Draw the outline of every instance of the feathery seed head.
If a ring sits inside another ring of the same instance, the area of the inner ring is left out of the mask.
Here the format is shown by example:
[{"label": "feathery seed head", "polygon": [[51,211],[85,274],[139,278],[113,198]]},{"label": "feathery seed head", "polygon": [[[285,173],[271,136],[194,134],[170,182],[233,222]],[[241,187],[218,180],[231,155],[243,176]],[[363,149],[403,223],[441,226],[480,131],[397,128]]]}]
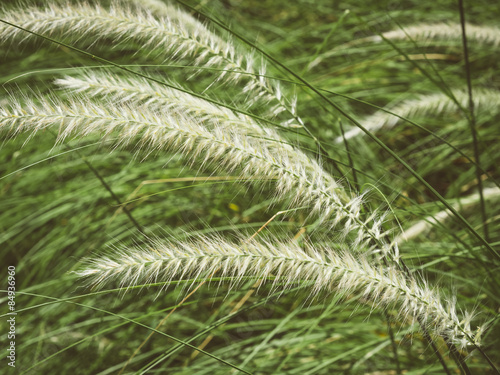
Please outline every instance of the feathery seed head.
[{"label": "feathery seed head", "polygon": [[[403,30],[399,29],[386,32],[381,35],[388,39],[409,39],[427,42],[443,40],[455,40],[461,43],[462,25],[458,23],[437,23],[435,24],[419,24],[406,27]],[[474,25],[466,22],[466,27],[467,38],[476,42],[496,46],[500,46],[500,28],[482,25]],[[372,39],[378,41],[382,41],[382,37],[376,36]]]},{"label": "feathery seed head", "polygon": [[474,315],[466,313],[461,321],[456,312],[454,298],[445,306],[437,294],[425,284],[419,285],[415,280],[407,281],[404,275],[394,268],[373,267],[365,256],[357,254],[356,259],[348,252],[336,252],[329,248],[308,246],[303,250],[296,242],[262,241],[242,241],[238,244],[228,242],[218,237],[211,238],[203,237],[190,242],[174,243],[154,242],[150,249],[127,249],[110,256],[99,257],[85,261],[85,267],[77,272],[78,276],[87,278],[90,284],[100,288],[112,281],[119,280],[122,287],[127,287],[143,284],[162,282],[168,283],[175,279],[195,279],[204,278],[217,274],[223,277],[233,278],[236,286],[245,277],[254,277],[260,279],[273,279],[272,285],[274,290],[280,286],[286,288],[301,282],[308,282],[312,295],[337,290],[347,295],[358,291],[376,307],[399,306],[399,315],[408,319],[418,319],[438,334],[445,334],[457,344],[467,346],[479,340],[469,326]]},{"label": "feathery seed head", "polygon": [[[253,59],[250,53],[237,51],[229,36],[224,40],[210,31],[200,22],[188,14],[170,6],[163,7],[158,4],[154,5],[154,15],[135,2],[135,10],[128,7],[130,1],[119,1],[113,3],[109,9],[96,5],[90,5],[86,3],[61,5],[51,4],[43,9],[33,7],[26,10],[6,13],[3,17],[8,21],[31,31],[45,35],[56,36],[75,41],[90,40],[81,36],[91,36],[94,44],[101,39],[113,39],[115,46],[132,42],[140,43],[142,49],[164,60],[194,58],[194,65],[203,68],[220,67],[220,73],[217,79],[235,83],[244,80],[245,86],[241,92],[253,92],[252,99],[253,103],[275,101],[275,108],[270,111],[271,117],[279,112],[286,111],[292,114],[292,120],[296,125],[297,119],[280,89],[274,81],[264,77],[265,73],[265,66],[263,62],[258,69],[260,74],[257,78],[254,74]],[[19,29],[0,23],[0,39],[26,38],[33,37]]]}]

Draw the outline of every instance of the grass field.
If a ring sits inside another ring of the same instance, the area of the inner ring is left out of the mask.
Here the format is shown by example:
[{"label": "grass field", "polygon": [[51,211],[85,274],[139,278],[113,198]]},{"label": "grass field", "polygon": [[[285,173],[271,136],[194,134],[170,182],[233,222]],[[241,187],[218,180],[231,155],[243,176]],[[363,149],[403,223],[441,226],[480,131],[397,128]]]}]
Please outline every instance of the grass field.
[{"label": "grass field", "polygon": [[494,1],[346,1],[216,0],[165,3],[161,0],[78,1],[3,1],[0,12],[0,245],[2,374],[19,374],[500,374],[500,230],[500,76],[500,10]]}]

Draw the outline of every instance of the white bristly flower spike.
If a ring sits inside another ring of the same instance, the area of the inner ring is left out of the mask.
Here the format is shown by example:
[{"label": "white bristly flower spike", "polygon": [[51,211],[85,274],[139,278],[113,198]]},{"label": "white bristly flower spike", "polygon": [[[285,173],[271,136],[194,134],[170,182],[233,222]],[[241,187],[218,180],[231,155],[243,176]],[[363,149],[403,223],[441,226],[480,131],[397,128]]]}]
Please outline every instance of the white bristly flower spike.
[{"label": "white bristly flower spike", "polygon": [[[177,24],[189,30],[196,31],[205,28],[205,33],[212,33],[203,24],[190,14],[169,3],[159,0],[117,0],[117,4],[121,2],[127,5],[134,6],[152,14],[153,16],[163,18],[168,18]],[[222,39],[220,43],[224,43]]]},{"label": "white bristly flower spike", "polygon": [[[443,93],[436,93],[438,94],[424,95],[387,106],[386,109],[392,113],[383,111],[378,111],[372,115],[367,117],[362,121],[365,128],[371,132],[377,132],[382,130],[386,131],[405,121],[391,113],[406,118],[413,119],[417,117],[431,117],[443,115],[460,111],[456,103],[449,97]],[[497,114],[500,110],[500,91],[493,89],[485,89],[474,89],[473,97],[476,110],[484,113]],[[469,96],[467,90],[452,90],[453,95],[463,108],[468,108]],[[365,133],[355,126],[346,132],[343,137],[337,137],[335,143],[342,143],[344,139],[349,139],[363,136]]]},{"label": "white bristly flower spike", "polygon": [[[281,90],[274,80],[263,77],[266,73],[264,62],[256,69],[254,65],[254,59],[250,53],[238,51],[230,40],[225,40],[208,30],[206,26],[188,14],[170,5],[162,7],[154,0],[151,5],[156,5],[152,11],[147,10],[148,4],[140,5],[137,1],[133,1],[134,8],[130,8],[130,1],[114,1],[109,9],[98,5],[91,5],[87,3],[59,5],[50,3],[44,9],[33,7],[8,13],[2,16],[7,21],[31,31],[45,35],[79,41],[85,36],[94,43],[100,39],[109,38],[114,39],[115,46],[132,41],[141,44],[141,49],[161,58],[165,61],[191,57],[195,59],[192,65],[204,68],[220,68],[217,80],[234,83],[241,81],[245,83],[241,93],[247,94],[247,105],[265,101],[269,106],[269,116],[274,116],[280,112],[286,111],[293,117],[288,121],[283,122],[284,126],[301,126],[292,104],[294,100],[289,100],[283,96]],[[32,36],[19,29],[0,23],[0,40],[17,39],[22,41]]]},{"label": "white bristly flower spike", "polygon": [[[400,234],[395,239],[396,242],[402,242],[409,241],[429,231],[434,226],[441,224],[453,216],[450,210],[444,210],[437,213],[417,222]],[[456,210],[464,210],[476,205],[479,205],[481,197],[478,192],[469,196],[464,197],[452,205]],[[489,188],[485,188],[482,195],[484,200],[488,202],[500,199],[500,189],[496,187],[491,187]]]},{"label": "white bristly flower spike", "polygon": [[[149,109],[168,114],[177,114],[194,117],[208,126],[224,127],[228,129],[235,127],[240,129],[242,133],[271,138],[276,136],[275,132],[270,129],[261,126],[249,116],[235,113],[229,109],[212,103],[190,94],[143,78],[132,76],[127,77],[115,76],[111,74],[91,72],[77,77],[69,76],[56,80],[55,83],[61,87],[78,94],[82,93],[92,97],[103,96],[114,102],[140,104],[145,106]],[[290,147],[287,145],[282,143],[282,147]],[[175,83],[170,84],[176,88]],[[276,140],[282,142],[281,138]]]},{"label": "white bristly flower spike", "polygon": [[[402,29],[397,29],[382,33],[385,38],[393,40],[412,40],[420,42],[429,42],[447,40],[455,40],[461,43],[462,33],[462,26],[458,23],[442,23],[428,24],[424,23],[405,27]],[[477,25],[466,23],[466,34],[468,40],[481,44],[488,44],[496,47],[500,45],[500,28],[491,26]],[[381,41],[383,40],[379,35],[369,38],[374,41]]]},{"label": "white bristly flower spike", "polygon": [[273,290],[280,288],[285,289],[302,282],[308,282],[312,296],[325,292],[339,291],[346,295],[359,292],[377,308],[398,307],[401,320],[417,320],[437,335],[444,335],[458,345],[464,347],[479,342],[479,338],[470,326],[473,314],[465,313],[463,319],[459,318],[456,312],[453,297],[448,304],[443,304],[439,296],[426,285],[420,285],[414,280],[408,281],[403,274],[393,268],[387,269],[372,266],[366,257],[357,253],[356,257],[347,252],[341,252],[324,247],[306,247],[305,251],[295,242],[263,241],[243,241],[239,244],[227,242],[222,238],[208,238],[204,237],[190,242],[174,243],[166,243],[156,240],[146,249],[131,248],[118,251],[111,255],[92,258],[85,261],[82,269],[76,272],[78,276],[87,278],[88,283],[100,289],[110,282],[118,282],[122,288],[153,283],[168,283],[174,280],[199,279],[214,275],[233,278],[232,285],[238,285],[244,277],[263,279],[273,279]]},{"label": "white bristly flower spike", "polygon": [[[94,133],[113,134],[116,146],[132,144],[151,152],[167,149],[179,153],[202,168],[208,163],[212,168],[223,170],[230,173],[238,171],[242,179],[250,180],[254,183],[273,181],[276,199],[288,199],[290,207],[309,206],[311,213],[329,221],[331,227],[342,225],[344,235],[355,232],[354,248],[364,249],[371,240],[375,240],[377,251],[385,254],[392,251],[390,244],[385,241],[388,233],[381,230],[382,220],[376,220],[376,211],[363,222],[360,213],[363,196],[352,196],[314,160],[299,150],[283,143],[278,135],[270,129],[266,130],[266,139],[248,135],[248,128],[238,127],[217,126],[217,121],[207,127],[202,120],[187,113],[176,112],[174,116],[142,107],[137,109],[124,103],[118,104],[111,102],[98,104],[81,95],[65,102],[58,99],[37,98],[37,102],[11,100],[10,104],[0,110],[0,130],[14,134],[29,131],[32,135],[48,126],[59,130],[59,142],[70,136],[83,136]],[[255,126],[249,125],[251,134]]]}]

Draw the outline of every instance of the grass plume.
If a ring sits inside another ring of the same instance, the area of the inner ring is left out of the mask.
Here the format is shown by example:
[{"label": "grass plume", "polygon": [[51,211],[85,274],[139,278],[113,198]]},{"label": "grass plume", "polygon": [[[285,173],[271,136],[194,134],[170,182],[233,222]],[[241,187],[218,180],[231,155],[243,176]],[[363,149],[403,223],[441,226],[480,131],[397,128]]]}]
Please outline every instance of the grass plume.
[{"label": "grass plume", "polygon": [[300,282],[309,281],[312,295],[337,289],[346,295],[359,292],[375,306],[385,308],[398,305],[400,317],[414,319],[418,318],[439,335],[444,335],[463,348],[473,344],[478,345],[480,337],[469,327],[474,314],[464,313],[465,319],[458,318],[453,300],[446,305],[441,302],[440,297],[426,285],[419,285],[415,282],[409,283],[404,275],[392,268],[386,269],[372,266],[367,258],[359,254],[354,257],[350,252],[318,247],[314,248],[308,246],[305,250],[293,242],[282,243],[271,240],[259,242],[242,240],[241,244],[229,243],[220,238],[202,238],[195,241],[174,244],[156,242],[147,249],[125,249],[110,256],[102,256],[87,260],[87,266],[76,273],[80,276],[88,278],[88,282],[97,287],[102,287],[111,281],[118,282],[122,287],[161,282],[169,282],[174,279],[201,278],[218,273],[222,276],[234,278],[234,284],[239,285],[243,277],[254,277],[260,279],[274,279],[273,284],[285,288]]}]

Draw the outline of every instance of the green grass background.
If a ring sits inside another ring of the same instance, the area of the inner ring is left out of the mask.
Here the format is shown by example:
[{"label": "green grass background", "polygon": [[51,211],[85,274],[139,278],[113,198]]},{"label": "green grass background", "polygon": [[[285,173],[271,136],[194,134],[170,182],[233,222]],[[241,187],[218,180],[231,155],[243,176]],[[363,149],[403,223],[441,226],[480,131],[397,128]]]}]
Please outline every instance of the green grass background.
[{"label": "green grass background", "polygon": [[[189,284],[173,285],[164,290],[162,285],[127,291],[108,290],[96,294],[69,273],[78,268],[82,257],[105,253],[110,245],[140,243],[144,240],[86,163],[91,163],[123,203],[142,181],[211,175],[211,171],[199,171],[197,166],[187,166],[179,155],[159,153],[147,156],[133,148],[113,150],[99,144],[99,136],[74,139],[55,145],[56,133],[44,131],[32,136],[4,137],[0,149],[0,276],[5,290],[7,265],[17,266],[17,372],[39,374],[116,374],[156,326],[193,286]],[[439,41],[423,46],[407,42],[397,43],[399,50],[384,42],[352,43],[359,39],[416,23],[459,22],[458,5],[453,1],[301,1],[266,0],[189,2],[200,10],[221,20],[317,87],[329,91],[326,95],[358,120],[376,111],[371,106],[333,94],[342,94],[380,106],[440,90],[421,71],[437,79],[437,71],[449,88],[466,88],[463,50],[460,39]],[[324,294],[310,301],[306,290],[292,291],[258,306],[271,292],[266,284],[251,294],[243,305],[247,310],[213,329],[211,324],[225,317],[256,284],[250,279],[242,289],[230,289],[228,283],[204,285],[170,316],[160,330],[185,341],[210,327],[210,331],[191,341],[196,347],[213,334],[204,350],[256,374],[397,374],[397,362],[406,374],[444,374],[435,356],[416,328],[397,321],[397,310],[384,312],[372,308],[356,295]],[[282,207],[271,202],[272,190],[236,182],[172,182],[144,185],[137,200],[126,206],[149,236],[183,239],[215,232],[231,238],[238,231],[250,236]],[[339,120],[347,130],[352,125],[301,85],[288,82],[291,78],[268,62],[268,74],[282,79],[285,92],[298,95],[298,112],[329,154],[323,156],[325,168],[360,192],[370,188],[371,207],[385,205],[404,226],[444,209],[423,185],[365,136],[351,141],[349,150],[333,142],[340,134]],[[498,266],[458,221],[452,218],[420,238],[400,245],[403,258],[446,295],[456,292],[459,307],[478,309],[478,322],[492,320],[483,347],[498,368],[500,361],[498,317],[500,304]],[[376,134],[450,202],[478,190],[474,165],[446,145],[413,126],[402,123],[391,130]],[[71,50],[34,40],[21,46],[6,40],[0,43],[0,105],[5,105],[9,94],[19,98],[34,92],[49,93],[53,79],[99,64]],[[230,374],[232,369],[211,358],[183,346],[163,357],[177,343],[156,332],[126,367],[125,373],[172,374]],[[192,79],[190,61],[166,62],[141,52],[140,45],[120,44],[104,39],[90,50],[118,64],[137,65],[142,72],[168,77],[199,93],[213,80],[214,72],[202,72]],[[467,117],[458,111],[413,119],[434,132],[471,157],[474,151]],[[482,168],[498,180],[500,160],[498,112],[476,112]],[[498,46],[469,43],[473,87],[500,89]],[[280,216],[265,230],[285,239],[308,227],[302,238],[335,246],[337,235],[322,228],[309,230],[314,223],[301,211]],[[494,1],[469,1],[465,3],[467,21],[479,25],[499,26],[500,10]],[[500,251],[499,203],[486,204],[490,244]],[[245,96],[234,96],[239,88],[215,85],[205,94],[245,108]],[[314,153],[316,144],[301,130],[282,132],[288,141]],[[478,353],[474,351],[468,361],[473,374],[494,373]],[[478,205],[462,213],[480,234],[485,230]],[[442,342],[436,342],[454,374],[458,371]],[[394,358],[388,324],[392,327],[398,358]],[[6,316],[0,319],[0,334],[7,332]],[[440,57],[427,60],[418,57],[425,53]],[[6,313],[6,298],[1,297],[2,314]],[[12,372],[2,357],[2,371]],[[253,113],[262,114],[265,108],[251,107]],[[85,38],[76,46],[87,50]],[[3,1],[6,10],[17,2]],[[420,69],[406,60],[405,55],[419,65]],[[484,186],[494,186],[488,178]]]}]

